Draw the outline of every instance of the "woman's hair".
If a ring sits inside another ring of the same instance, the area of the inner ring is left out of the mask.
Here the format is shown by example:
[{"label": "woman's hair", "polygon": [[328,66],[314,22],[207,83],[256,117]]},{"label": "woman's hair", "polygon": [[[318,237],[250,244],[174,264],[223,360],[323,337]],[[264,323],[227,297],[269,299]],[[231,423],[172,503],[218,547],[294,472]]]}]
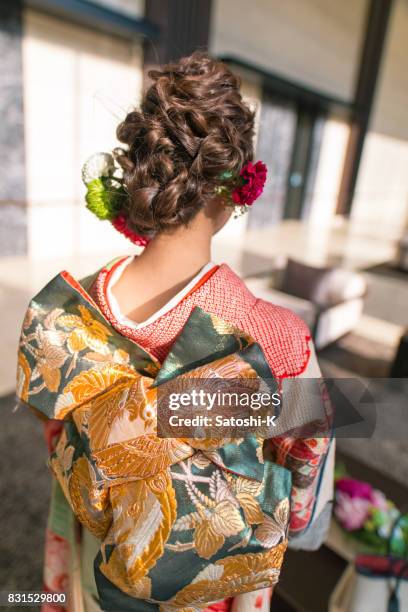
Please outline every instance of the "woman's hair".
[{"label": "woman's hair", "polygon": [[124,170],[124,185],[129,196],[126,204],[129,226],[135,231],[142,234],[171,229],[189,222],[210,198],[214,196],[214,189],[222,183],[221,175],[226,172],[237,175],[244,164],[252,159],[254,115],[243,101],[239,89],[240,81],[223,63],[201,53],[195,53],[175,63],[164,66],[162,70],[154,70],[148,73],[153,82],[144,95],[140,109],[132,111],[118,127],[117,134],[119,141],[128,146],[115,151],[117,161]]}]

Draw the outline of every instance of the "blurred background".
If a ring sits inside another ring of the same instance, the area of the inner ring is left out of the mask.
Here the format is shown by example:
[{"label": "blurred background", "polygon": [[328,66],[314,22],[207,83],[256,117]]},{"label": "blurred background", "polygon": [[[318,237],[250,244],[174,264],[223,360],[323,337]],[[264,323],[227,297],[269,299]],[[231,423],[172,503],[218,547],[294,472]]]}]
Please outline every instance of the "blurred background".
[{"label": "blurred background", "polygon": [[[131,252],[134,248],[109,225],[98,221],[84,206],[80,167],[93,152],[113,149],[117,124],[139,100],[150,68],[201,48],[226,61],[241,77],[243,94],[257,115],[257,157],[268,164],[268,180],[264,195],[248,215],[231,222],[215,239],[213,260],[226,262],[245,278],[255,294],[294,309],[311,327],[324,373],[328,376],[379,378],[408,376],[408,72],[408,0],[165,0],[2,0],[0,4],[0,214],[0,327],[3,351],[0,367],[2,475],[0,489],[5,529],[0,545],[0,588],[39,589],[41,585],[41,551],[50,484],[45,467],[46,454],[39,425],[19,412],[12,415],[16,349],[22,317],[28,301],[53,275],[66,268],[76,277],[90,273],[115,256]],[[355,551],[334,527],[325,546],[315,553],[290,553],[272,609],[318,612],[328,609],[330,595]],[[402,440],[343,440],[339,441],[339,459],[350,473],[380,488],[398,505],[408,505],[407,485],[408,445]],[[298,576],[305,563],[319,575],[319,584]]]}]

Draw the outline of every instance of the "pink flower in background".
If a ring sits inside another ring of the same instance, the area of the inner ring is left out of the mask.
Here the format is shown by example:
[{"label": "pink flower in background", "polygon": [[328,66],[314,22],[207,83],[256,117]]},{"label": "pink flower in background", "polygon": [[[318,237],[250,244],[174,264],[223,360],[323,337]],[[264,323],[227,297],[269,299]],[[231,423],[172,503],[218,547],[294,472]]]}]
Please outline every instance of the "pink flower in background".
[{"label": "pink flower in background", "polygon": [[346,478],[341,478],[336,481],[336,490],[346,494],[352,498],[356,497],[365,499],[370,500],[372,499],[373,489],[370,484],[365,482],[345,477]]},{"label": "pink flower in background", "polygon": [[[335,497],[334,514],[340,526],[363,545],[377,554],[383,555],[389,544],[390,535],[393,531],[393,547],[398,554],[404,555],[406,551],[406,542],[408,523],[408,515],[401,515],[397,507],[379,490],[373,488],[369,483],[346,477],[336,479],[335,485],[336,489]],[[405,533],[402,527],[394,533],[393,529],[398,516],[402,526],[405,520]]]},{"label": "pink flower in background", "polygon": [[262,194],[266,180],[267,168],[263,162],[259,161],[254,164],[250,161],[241,169],[240,176],[243,180],[244,184],[235,188],[232,192],[232,199],[235,204],[242,205],[250,205]]},{"label": "pink flower in background", "polygon": [[373,488],[369,483],[345,477],[341,478],[336,481],[336,496],[335,515],[345,530],[352,531],[357,530],[363,527],[366,521],[371,518],[372,513],[374,509],[384,512],[388,511],[388,503],[386,498],[382,492]]},{"label": "pink flower in background", "polygon": [[336,517],[344,529],[348,531],[353,531],[362,528],[370,513],[371,501],[367,499],[358,497],[352,497],[346,493],[342,492],[338,490],[336,494],[336,503],[334,511]]},{"label": "pink flower in background", "polygon": [[381,491],[374,489],[372,492],[371,502],[374,507],[379,510],[385,512],[389,509],[389,504],[385,496]]}]

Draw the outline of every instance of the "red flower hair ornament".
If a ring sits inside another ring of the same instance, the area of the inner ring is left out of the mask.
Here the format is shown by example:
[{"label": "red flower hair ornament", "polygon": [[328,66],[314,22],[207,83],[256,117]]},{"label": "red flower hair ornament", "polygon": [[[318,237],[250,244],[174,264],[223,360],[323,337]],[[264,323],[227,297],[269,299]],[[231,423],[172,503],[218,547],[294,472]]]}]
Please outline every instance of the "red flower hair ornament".
[{"label": "red flower hair ornament", "polygon": [[267,174],[267,167],[262,161],[258,161],[254,164],[249,161],[241,170],[239,175],[242,182],[240,186],[235,187],[231,195],[233,202],[237,205],[244,205],[251,206],[254,202],[263,192]]},{"label": "red flower hair ornament", "polygon": [[248,162],[241,169],[239,175],[235,175],[231,172],[226,172],[221,175],[221,178],[225,183],[216,188],[216,193],[222,197],[226,203],[235,207],[236,217],[250,210],[248,209],[263,192],[267,174],[267,166],[261,161],[257,161],[256,163]]},{"label": "red flower hair ornament", "polygon": [[[145,246],[151,239],[147,236],[139,235],[129,227],[127,211],[125,205],[128,195],[124,187],[121,171],[116,165],[113,156],[109,153],[97,153],[87,160],[82,169],[82,179],[87,189],[85,197],[87,204],[87,208],[102,220],[109,220],[115,228],[133,243],[139,246]],[[263,192],[267,171],[266,165],[259,161],[254,164],[250,162],[244,165],[237,176],[230,172],[223,173],[220,177],[222,184],[215,189],[216,194],[222,196],[226,203],[234,206],[238,214],[244,213]]]}]

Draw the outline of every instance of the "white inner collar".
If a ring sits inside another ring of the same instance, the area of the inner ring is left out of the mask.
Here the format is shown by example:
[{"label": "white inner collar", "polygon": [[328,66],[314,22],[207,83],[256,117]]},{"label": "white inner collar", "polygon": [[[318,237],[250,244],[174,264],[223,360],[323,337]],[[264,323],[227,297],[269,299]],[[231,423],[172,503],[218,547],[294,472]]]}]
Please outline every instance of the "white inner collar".
[{"label": "white inner collar", "polygon": [[119,264],[112,274],[108,282],[106,289],[106,296],[111,311],[115,319],[121,324],[134,329],[140,329],[152,323],[174,307],[182,300],[204,275],[216,265],[212,262],[207,263],[189,283],[172,298],[161,308],[144,321],[138,323],[125,316],[120,310],[118,302],[112,292],[112,289],[123,273],[125,269],[133,260],[136,255],[130,255]]}]

